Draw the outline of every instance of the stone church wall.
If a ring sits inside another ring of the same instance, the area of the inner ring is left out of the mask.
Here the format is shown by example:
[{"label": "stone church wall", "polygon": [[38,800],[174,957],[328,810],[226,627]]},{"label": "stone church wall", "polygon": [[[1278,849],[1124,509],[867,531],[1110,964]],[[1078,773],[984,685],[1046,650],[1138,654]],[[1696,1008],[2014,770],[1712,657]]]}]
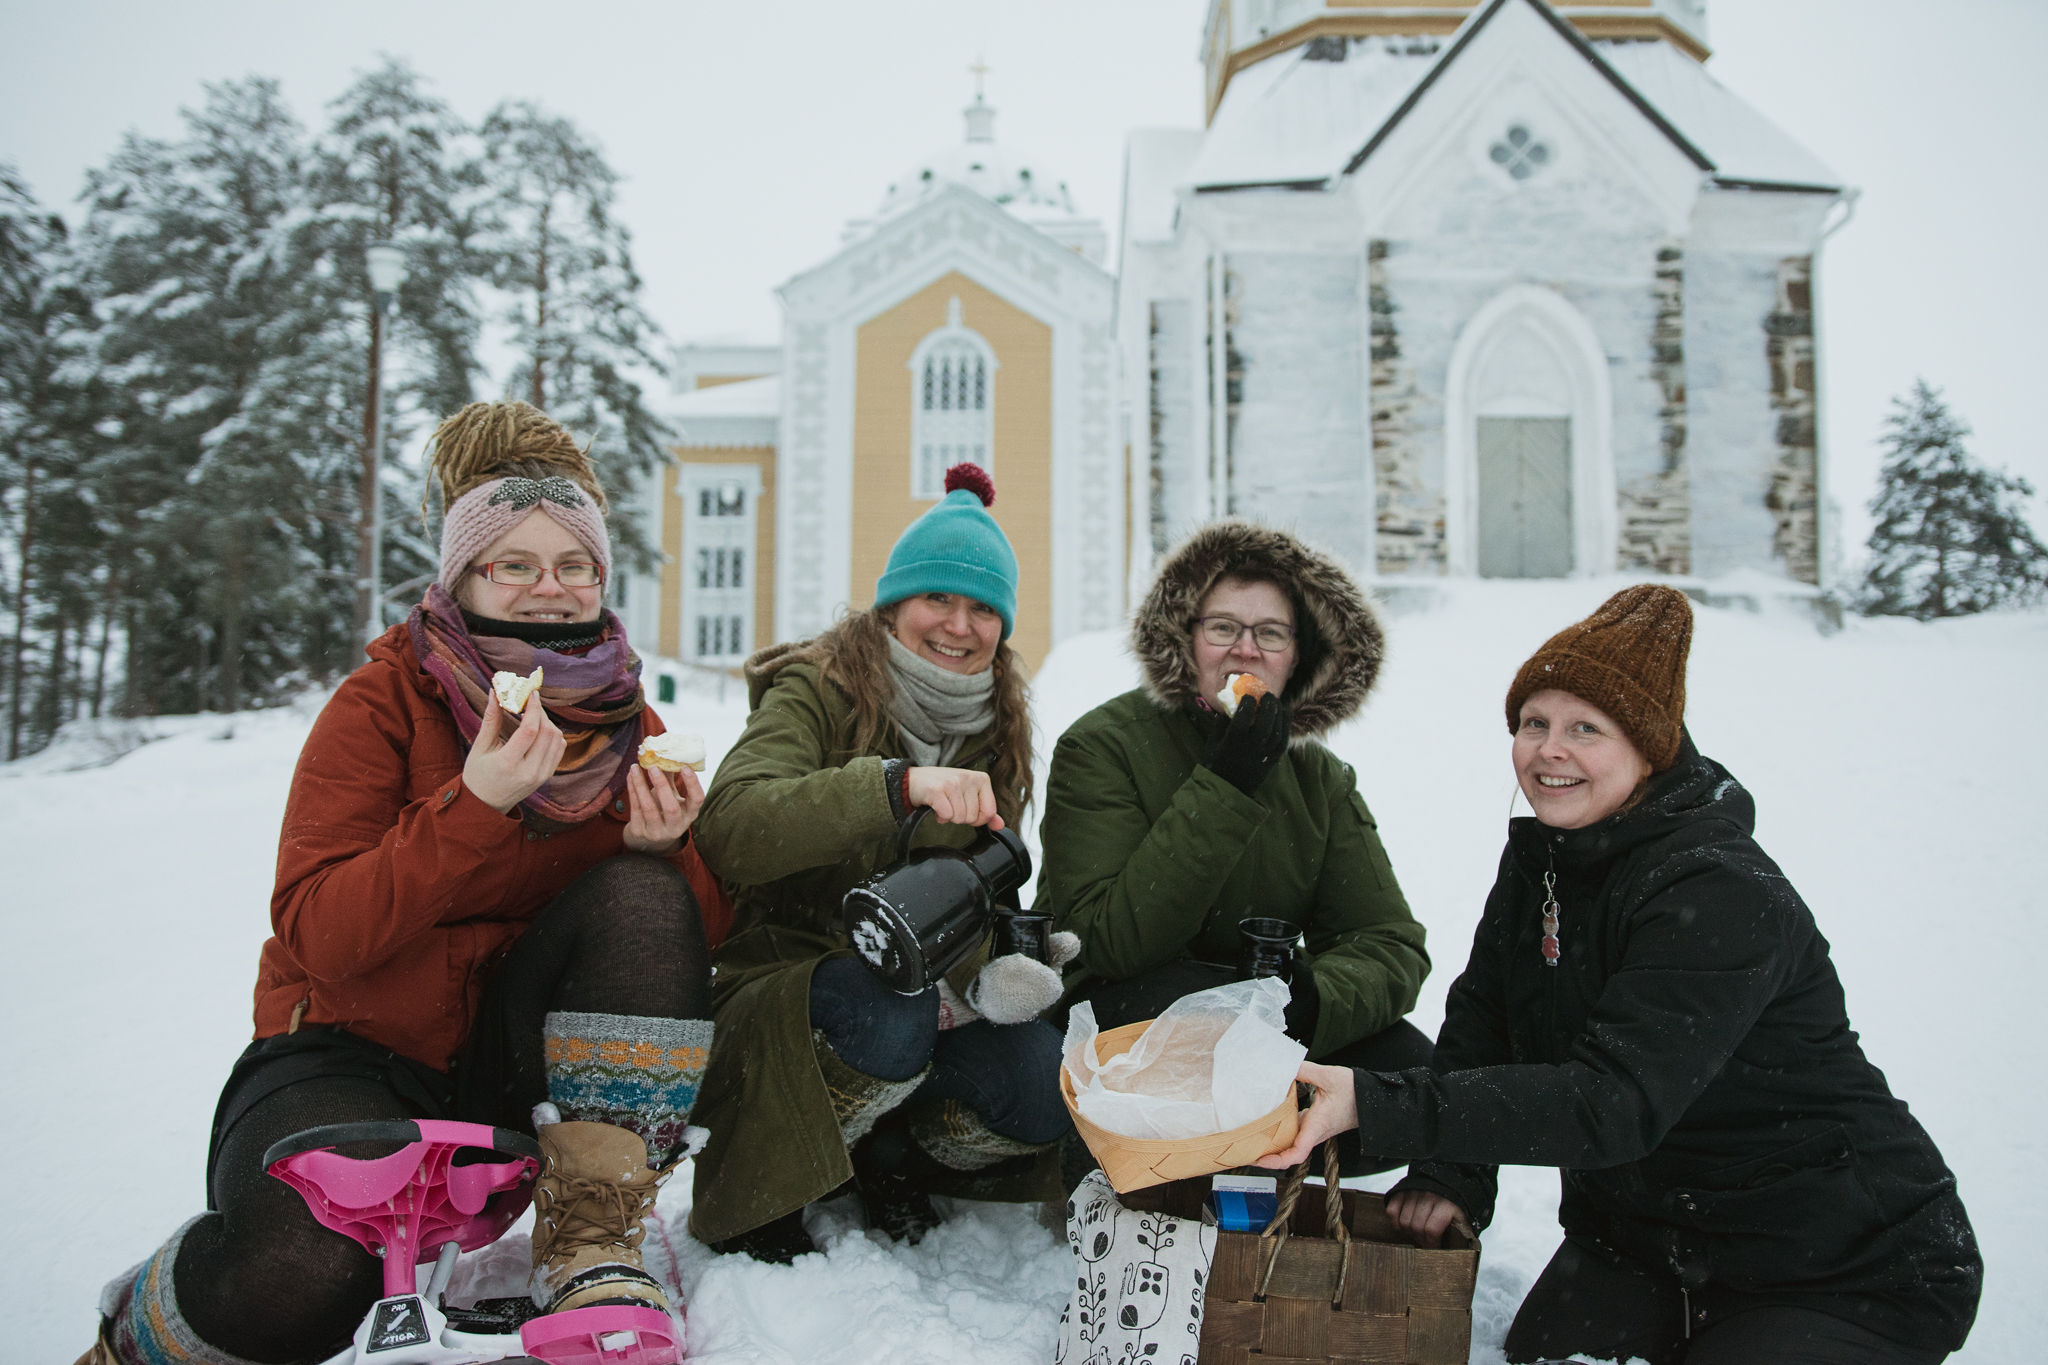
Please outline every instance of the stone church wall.
[{"label": "stone church wall", "polygon": [[1777,447],[1766,504],[1774,517],[1773,551],[1791,577],[1814,585],[1819,583],[1819,550],[1817,452],[1817,390],[1811,256],[1781,260],[1776,271],[1774,308],[1765,323],[1771,405],[1777,416],[1775,436]]},{"label": "stone church wall", "polygon": [[1651,337],[1651,372],[1660,392],[1660,468],[1618,487],[1618,541],[1615,560],[1619,570],[1685,575],[1691,568],[1691,522],[1690,473],[1687,463],[1689,393],[1684,328],[1686,309],[1685,252],[1675,241],[1658,249],[1655,288],[1656,315]]},{"label": "stone church wall", "polygon": [[1384,574],[1441,572],[1444,566],[1444,515],[1441,446],[1441,403],[1434,410],[1438,443],[1433,477],[1424,433],[1417,428],[1418,409],[1427,408],[1413,366],[1403,354],[1400,317],[1387,276],[1391,244],[1379,239],[1370,243],[1367,254],[1370,355],[1369,402],[1375,498],[1377,572]]},{"label": "stone church wall", "polygon": [[1360,262],[1355,254],[1232,253],[1228,258],[1230,422],[1228,460],[1228,511],[1288,530],[1355,565],[1365,566],[1372,504],[1365,412],[1360,391],[1365,368],[1360,310]]}]

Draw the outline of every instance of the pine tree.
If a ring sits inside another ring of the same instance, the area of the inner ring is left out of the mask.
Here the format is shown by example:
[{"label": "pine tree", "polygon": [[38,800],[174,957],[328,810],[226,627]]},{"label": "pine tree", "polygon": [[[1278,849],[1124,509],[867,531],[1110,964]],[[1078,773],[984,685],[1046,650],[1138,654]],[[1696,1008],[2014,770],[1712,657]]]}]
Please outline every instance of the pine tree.
[{"label": "pine tree", "polygon": [[112,545],[127,643],[126,703],[141,711],[236,707],[270,697],[305,669],[303,616],[309,584],[289,571],[330,495],[315,481],[291,477],[297,454],[324,437],[319,422],[284,430],[269,411],[308,347],[320,342],[301,333],[304,294],[318,285],[295,249],[295,232],[306,222],[306,142],[272,80],[252,78],[208,87],[205,105],[185,113],[186,137],[168,145],[130,136],[107,166],[91,174],[80,254],[102,323],[95,333],[93,362],[117,404],[102,425],[113,434],[95,459],[94,484],[118,533]]},{"label": "pine tree", "polygon": [[[85,624],[92,616],[96,583],[105,573],[98,561],[92,491],[81,476],[84,447],[92,441],[90,395],[74,362],[75,340],[90,318],[83,296],[72,286],[68,235],[61,217],[43,213],[13,167],[0,162],[0,524],[6,531],[0,553],[7,619],[5,757],[11,759],[41,747],[62,723],[79,713],[85,694]],[[97,715],[101,694],[95,689],[89,702]]]},{"label": "pine tree", "polygon": [[[607,486],[616,490],[666,462],[671,432],[646,404],[638,374],[666,375],[658,328],[643,308],[627,230],[612,215],[617,178],[600,153],[572,124],[523,101],[510,101],[491,112],[480,129],[494,211],[495,284],[510,300],[507,317],[520,358],[506,388],[509,395],[530,400],[588,441]],[[649,553],[639,527],[619,524],[612,532],[623,548],[645,561]]]},{"label": "pine tree", "polygon": [[1870,561],[1865,580],[1864,609],[1867,614],[1904,615],[1923,620],[1971,614],[2006,604],[2037,600],[2048,590],[2048,551],[2029,524],[2023,506],[2034,490],[2024,479],[1983,468],[1970,457],[1964,445],[1970,429],[1951,414],[1940,393],[1922,379],[1909,397],[1895,399],[1887,422],[1879,493],[1870,506],[1876,522],[1868,544]]}]

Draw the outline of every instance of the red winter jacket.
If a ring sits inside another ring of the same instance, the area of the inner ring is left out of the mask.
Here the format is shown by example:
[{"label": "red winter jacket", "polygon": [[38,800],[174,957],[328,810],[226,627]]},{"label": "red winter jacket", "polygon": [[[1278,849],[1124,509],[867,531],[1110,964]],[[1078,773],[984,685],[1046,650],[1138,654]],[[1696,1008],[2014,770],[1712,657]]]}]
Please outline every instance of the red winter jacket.
[{"label": "red winter jacket", "polygon": [[[272,908],[273,937],[263,946],[255,992],[255,1037],[289,1032],[302,1023],[335,1025],[440,1070],[448,1068],[471,1028],[486,968],[503,956],[542,908],[584,871],[623,850],[626,802],[572,829],[544,836],[484,804],[460,780],[467,752],[437,683],[422,670],[404,624],[370,644],[371,661],[344,681],[316,720],[295,769],[282,827]],[[692,885],[713,947],[730,927],[731,906],[689,839],[671,859]],[[661,720],[649,709],[642,711],[643,735],[662,732]]]}]

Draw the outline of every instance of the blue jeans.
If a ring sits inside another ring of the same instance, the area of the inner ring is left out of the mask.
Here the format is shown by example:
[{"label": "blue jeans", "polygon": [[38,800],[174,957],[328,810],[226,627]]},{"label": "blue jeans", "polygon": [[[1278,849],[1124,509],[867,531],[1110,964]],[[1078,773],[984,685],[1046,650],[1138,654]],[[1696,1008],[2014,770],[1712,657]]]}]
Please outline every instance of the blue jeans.
[{"label": "blue jeans", "polygon": [[810,1019],[836,1055],[852,1069],[883,1080],[906,1080],[930,1065],[930,1074],[909,1099],[913,1101],[955,1099],[969,1107],[993,1133],[1033,1144],[1055,1141],[1071,1123],[1057,1087],[1062,1041],[1059,1032],[1041,1019],[1018,1025],[998,1025],[982,1020],[941,1032],[937,988],[909,997],[896,994],[855,958],[835,958],[820,964],[813,974],[809,994]]}]

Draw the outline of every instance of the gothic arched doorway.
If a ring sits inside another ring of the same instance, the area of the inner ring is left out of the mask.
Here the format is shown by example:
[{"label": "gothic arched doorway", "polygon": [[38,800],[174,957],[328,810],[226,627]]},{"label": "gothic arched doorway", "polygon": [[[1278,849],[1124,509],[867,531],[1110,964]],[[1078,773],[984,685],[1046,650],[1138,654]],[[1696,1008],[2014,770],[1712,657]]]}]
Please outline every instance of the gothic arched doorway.
[{"label": "gothic arched doorway", "polygon": [[1613,564],[1614,511],[1610,396],[1604,356],[1588,323],[1568,302],[1547,290],[1518,285],[1492,300],[1468,324],[1454,348],[1446,385],[1446,448],[1447,554],[1451,572],[1489,577],[1540,578],[1606,572]]}]

